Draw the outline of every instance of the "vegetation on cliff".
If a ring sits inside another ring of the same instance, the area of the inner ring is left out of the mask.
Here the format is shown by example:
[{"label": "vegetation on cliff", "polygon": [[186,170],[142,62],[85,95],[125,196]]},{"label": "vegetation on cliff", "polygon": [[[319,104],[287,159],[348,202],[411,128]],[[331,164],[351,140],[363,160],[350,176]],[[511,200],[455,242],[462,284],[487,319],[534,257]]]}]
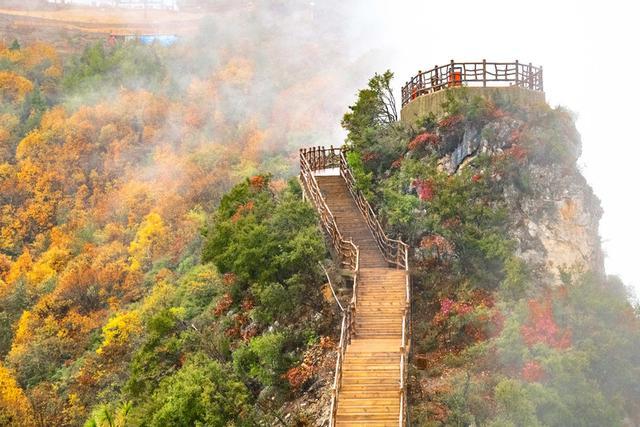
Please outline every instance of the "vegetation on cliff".
[{"label": "vegetation on cliff", "polygon": [[[361,187],[378,209],[387,229],[413,245],[413,344],[411,380],[411,415],[416,425],[557,426],[593,426],[635,424],[640,418],[640,369],[640,311],[630,303],[625,287],[617,278],[604,276],[597,232],[600,205],[575,166],[581,144],[570,113],[561,108],[517,103],[498,97],[490,99],[469,97],[461,88],[449,93],[440,115],[431,114],[412,125],[379,121],[370,102],[386,102],[381,96],[371,95],[371,86],[363,92],[344,120],[351,149],[349,160]],[[588,242],[579,261],[568,265],[552,258],[551,244],[543,240],[542,231],[557,231],[571,220],[570,215],[582,215],[592,229],[583,231]]]}]

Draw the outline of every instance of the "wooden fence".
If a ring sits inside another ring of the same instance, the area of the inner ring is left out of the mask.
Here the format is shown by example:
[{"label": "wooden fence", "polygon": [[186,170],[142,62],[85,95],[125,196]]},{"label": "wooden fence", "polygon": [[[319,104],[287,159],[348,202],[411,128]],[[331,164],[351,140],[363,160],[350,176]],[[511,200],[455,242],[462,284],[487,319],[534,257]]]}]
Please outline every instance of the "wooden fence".
[{"label": "wooden fence", "polygon": [[431,93],[451,87],[468,86],[492,87],[501,86],[517,86],[536,91],[543,91],[543,67],[536,67],[531,64],[524,64],[518,61],[512,62],[487,62],[483,60],[479,62],[456,62],[452,60],[448,64],[435,67],[427,71],[421,71],[402,87],[402,107],[419,96]]}]

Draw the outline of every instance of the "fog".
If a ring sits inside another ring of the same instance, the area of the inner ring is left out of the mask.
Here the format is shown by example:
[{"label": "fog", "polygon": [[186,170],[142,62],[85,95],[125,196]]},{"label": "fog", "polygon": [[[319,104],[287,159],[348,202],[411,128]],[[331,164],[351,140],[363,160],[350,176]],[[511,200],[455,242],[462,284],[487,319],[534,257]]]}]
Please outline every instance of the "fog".
[{"label": "fog", "polygon": [[365,55],[372,57],[374,65],[369,73],[389,68],[395,72],[397,90],[419,70],[424,70],[453,59],[460,61],[511,61],[517,59],[544,67],[544,82],[547,99],[552,106],[563,105],[578,114],[577,126],[583,137],[583,152],[580,162],[581,169],[602,203],[604,210],[600,231],[606,255],[607,273],[618,275],[639,294],[640,290],[640,275],[637,269],[635,247],[640,236],[635,219],[640,206],[635,185],[638,180],[635,167],[640,154],[637,114],[640,88],[633,79],[640,65],[637,43],[640,38],[640,30],[636,21],[638,15],[635,3],[617,0],[605,3],[570,1],[513,2],[500,0],[476,1],[463,0],[452,3],[414,0],[398,1],[375,0],[354,2],[349,15],[350,41],[354,56]]}]

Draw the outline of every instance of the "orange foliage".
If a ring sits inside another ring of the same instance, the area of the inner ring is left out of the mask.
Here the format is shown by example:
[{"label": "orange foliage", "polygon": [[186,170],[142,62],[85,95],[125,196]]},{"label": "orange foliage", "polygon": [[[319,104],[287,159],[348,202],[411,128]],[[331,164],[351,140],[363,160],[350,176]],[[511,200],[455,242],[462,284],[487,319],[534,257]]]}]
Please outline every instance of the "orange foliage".
[{"label": "orange foliage", "polygon": [[33,83],[27,79],[15,73],[8,71],[0,71],[0,96],[3,101],[8,102],[22,102],[27,94],[33,90]]}]

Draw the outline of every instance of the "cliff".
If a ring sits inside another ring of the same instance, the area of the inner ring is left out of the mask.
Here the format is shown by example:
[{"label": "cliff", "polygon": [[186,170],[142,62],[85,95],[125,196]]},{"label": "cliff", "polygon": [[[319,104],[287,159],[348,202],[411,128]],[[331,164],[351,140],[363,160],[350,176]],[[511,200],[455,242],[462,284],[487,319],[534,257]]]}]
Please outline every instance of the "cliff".
[{"label": "cliff", "polygon": [[624,285],[616,278],[605,275],[598,225],[602,212],[599,201],[577,167],[582,145],[571,112],[539,102],[522,102],[494,91],[485,96],[458,89],[447,92],[439,110],[410,122],[381,122],[363,108],[363,94],[345,118],[351,149],[349,159],[360,186],[380,212],[388,230],[413,245],[412,357],[410,410],[414,425],[488,425],[495,426],[638,425],[640,326],[637,309],[629,302]]}]

